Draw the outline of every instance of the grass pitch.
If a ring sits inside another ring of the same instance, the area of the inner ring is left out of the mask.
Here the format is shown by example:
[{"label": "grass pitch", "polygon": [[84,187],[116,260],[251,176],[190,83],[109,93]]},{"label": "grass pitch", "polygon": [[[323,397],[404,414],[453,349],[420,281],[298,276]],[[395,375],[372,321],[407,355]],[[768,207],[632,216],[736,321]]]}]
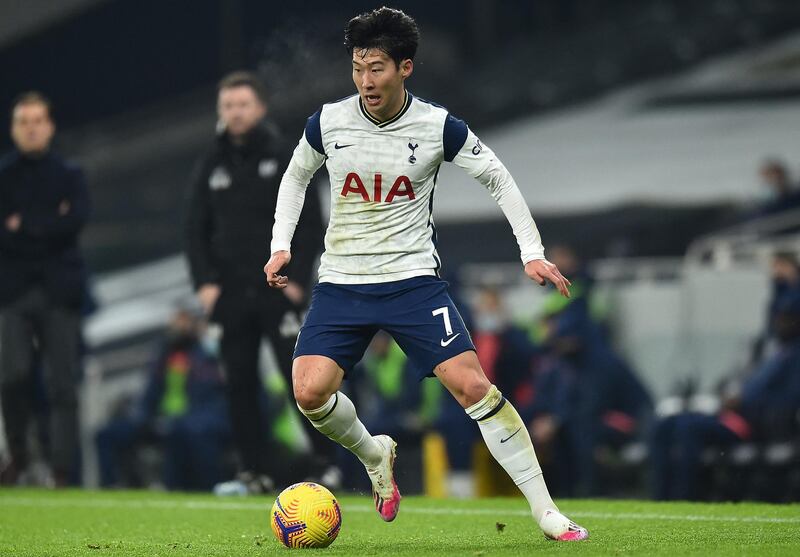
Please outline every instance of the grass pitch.
[{"label": "grass pitch", "polygon": [[240,556],[287,555],[308,552],[330,555],[464,556],[529,555],[800,555],[800,505],[659,503],[635,501],[563,500],[560,509],[590,530],[591,539],[576,544],[546,541],[530,519],[524,499],[433,500],[421,497],[405,497],[398,517],[392,524],[383,523],[374,511],[369,497],[340,496],[344,520],[340,535],[331,547],[321,550],[288,550],[273,538],[267,519],[272,497],[216,498],[212,496],[142,492],[49,491],[20,489],[0,489],[0,556]]}]

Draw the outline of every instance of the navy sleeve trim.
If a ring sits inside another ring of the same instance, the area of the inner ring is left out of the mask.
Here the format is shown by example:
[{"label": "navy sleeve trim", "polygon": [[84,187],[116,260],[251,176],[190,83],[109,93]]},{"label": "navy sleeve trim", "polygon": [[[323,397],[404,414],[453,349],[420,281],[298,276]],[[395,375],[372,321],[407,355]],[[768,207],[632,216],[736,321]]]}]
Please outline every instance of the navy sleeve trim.
[{"label": "navy sleeve trim", "polygon": [[448,162],[452,162],[466,141],[468,133],[468,128],[465,122],[448,114],[444,124],[443,135],[443,140],[444,160]]},{"label": "navy sleeve trim", "polygon": [[323,155],[325,154],[322,142],[321,126],[320,123],[321,109],[308,118],[305,129],[305,137],[309,144],[318,152]]}]

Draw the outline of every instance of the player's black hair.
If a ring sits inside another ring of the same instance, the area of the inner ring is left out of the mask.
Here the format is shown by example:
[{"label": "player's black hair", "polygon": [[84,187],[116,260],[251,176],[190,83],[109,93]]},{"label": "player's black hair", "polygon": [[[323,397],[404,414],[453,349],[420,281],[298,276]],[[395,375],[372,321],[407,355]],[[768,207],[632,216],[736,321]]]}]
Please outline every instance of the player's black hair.
[{"label": "player's black hair", "polygon": [[32,91],[27,91],[20,94],[13,100],[10,111],[13,119],[14,110],[19,106],[29,104],[40,104],[46,108],[49,118],[53,121],[52,108],[52,104],[49,98],[39,91],[31,90]]},{"label": "player's black hair", "polygon": [[419,31],[415,20],[400,10],[384,7],[360,14],[349,21],[345,29],[345,40],[344,44],[351,57],[354,50],[369,49],[375,48],[384,52],[399,66],[404,59],[414,59],[419,41]]}]

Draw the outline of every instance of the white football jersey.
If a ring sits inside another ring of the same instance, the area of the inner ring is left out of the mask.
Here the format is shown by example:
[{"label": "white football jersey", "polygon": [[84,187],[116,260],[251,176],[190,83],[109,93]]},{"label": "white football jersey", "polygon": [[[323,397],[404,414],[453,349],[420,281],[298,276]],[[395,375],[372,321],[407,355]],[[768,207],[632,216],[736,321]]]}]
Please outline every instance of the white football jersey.
[{"label": "white football jersey", "polygon": [[474,135],[464,122],[453,117],[443,108],[406,93],[403,109],[389,121],[379,122],[368,113],[358,95],[325,105],[308,120],[305,130],[281,182],[278,198],[271,251],[288,250],[302,207],[306,187],[316,171],[324,162],[329,173],[331,192],[330,217],[319,272],[319,281],[346,284],[380,283],[425,275],[437,275],[441,264],[436,248],[436,232],[433,220],[434,191],[441,162],[453,162],[484,185],[500,205],[510,223],[519,243],[523,262],[545,258],[540,236],[526,204],[514,180],[493,152]]}]

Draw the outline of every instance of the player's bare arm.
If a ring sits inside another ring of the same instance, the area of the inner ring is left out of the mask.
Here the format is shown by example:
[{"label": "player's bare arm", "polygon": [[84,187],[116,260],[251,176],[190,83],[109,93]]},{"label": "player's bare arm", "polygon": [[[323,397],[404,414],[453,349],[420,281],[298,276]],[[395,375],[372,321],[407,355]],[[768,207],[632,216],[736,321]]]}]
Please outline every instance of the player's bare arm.
[{"label": "player's bare arm", "polygon": [[565,277],[560,272],[556,265],[544,259],[528,261],[525,265],[525,273],[533,280],[543,286],[548,282],[552,283],[564,297],[570,298],[569,287],[572,283]]},{"label": "player's bare arm", "polygon": [[269,287],[284,289],[289,284],[289,280],[287,276],[278,274],[291,260],[291,255],[289,251],[280,250],[273,253],[264,268],[264,272],[266,275]]}]

